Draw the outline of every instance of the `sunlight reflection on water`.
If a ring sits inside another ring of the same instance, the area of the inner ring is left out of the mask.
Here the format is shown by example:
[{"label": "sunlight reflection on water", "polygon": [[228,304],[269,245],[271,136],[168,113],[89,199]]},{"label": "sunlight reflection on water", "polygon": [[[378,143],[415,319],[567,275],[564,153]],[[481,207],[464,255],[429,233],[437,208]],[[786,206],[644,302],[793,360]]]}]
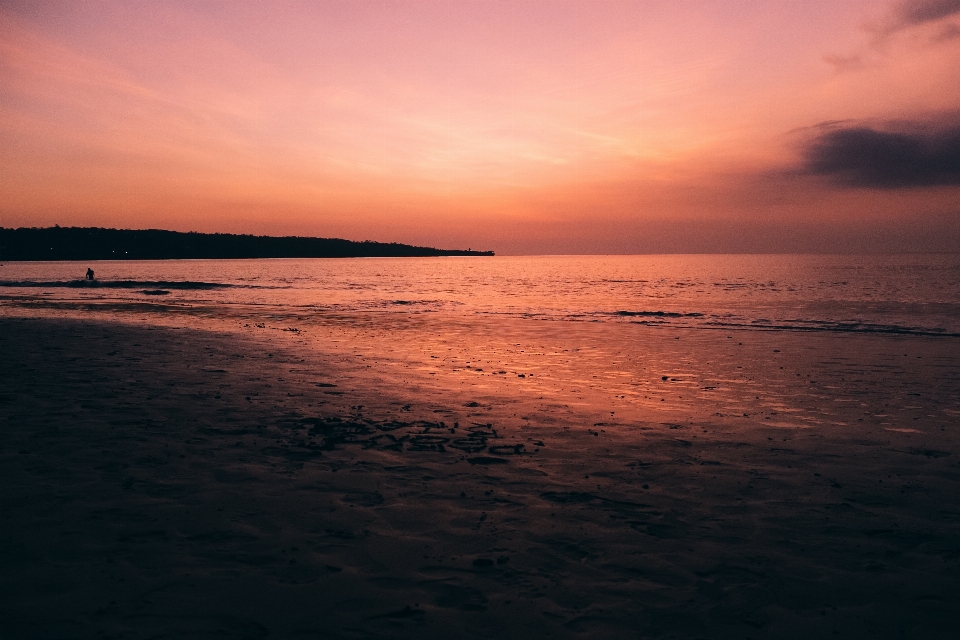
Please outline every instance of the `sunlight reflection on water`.
[{"label": "sunlight reflection on water", "polygon": [[[8,301],[31,299],[121,304],[147,301],[146,295],[165,305],[250,305],[274,307],[278,314],[375,312],[408,314],[425,313],[579,321],[635,323],[671,327],[898,333],[960,334],[960,254],[925,254],[889,256],[741,255],[562,256],[472,258],[358,259],[295,259],[4,263],[0,268],[0,295]],[[88,265],[96,271],[99,286],[76,286]],[[199,283],[230,285],[211,289]]]}]

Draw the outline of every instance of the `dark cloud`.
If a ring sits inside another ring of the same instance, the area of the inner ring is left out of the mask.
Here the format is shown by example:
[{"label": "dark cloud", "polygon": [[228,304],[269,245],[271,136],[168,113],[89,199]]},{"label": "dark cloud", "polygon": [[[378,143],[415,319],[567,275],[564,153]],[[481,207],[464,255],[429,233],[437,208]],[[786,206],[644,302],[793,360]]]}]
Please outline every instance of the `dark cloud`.
[{"label": "dark cloud", "polygon": [[960,0],[906,0],[897,5],[896,16],[900,25],[905,26],[917,25],[938,20],[960,12]]},{"label": "dark cloud", "polygon": [[914,27],[940,21],[960,13],[960,0],[903,0],[891,8],[884,20],[880,24],[867,30],[874,31],[877,39],[875,43],[879,44],[895,33]]},{"label": "dark cloud", "polygon": [[806,173],[831,178],[843,186],[891,189],[913,187],[945,185],[960,185],[960,124],[934,130],[915,127],[909,130],[887,131],[847,124],[839,127],[831,126],[821,128],[819,134],[804,148],[804,169]]}]

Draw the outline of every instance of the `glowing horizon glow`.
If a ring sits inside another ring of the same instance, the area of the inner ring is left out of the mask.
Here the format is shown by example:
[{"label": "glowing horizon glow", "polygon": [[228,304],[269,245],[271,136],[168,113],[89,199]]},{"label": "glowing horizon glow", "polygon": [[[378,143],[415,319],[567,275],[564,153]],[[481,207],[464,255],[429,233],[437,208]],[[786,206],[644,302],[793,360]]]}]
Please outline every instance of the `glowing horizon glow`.
[{"label": "glowing horizon glow", "polygon": [[[794,3],[508,2],[142,3],[96,2],[4,3],[0,11],[0,226],[83,225],[328,236],[493,249],[503,252],[623,252],[657,250],[769,250],[878,248],[895,251],[905,228],[922,230],[907,249],[942,248],[960,238],[958,182],[890,190],[850,188],[800,170],[805,146],[825,120],[870,128],[960,126],[960,4],[915,0],[880,5],[866,1]],[[862,242],[846,243],[853,228]]]}]

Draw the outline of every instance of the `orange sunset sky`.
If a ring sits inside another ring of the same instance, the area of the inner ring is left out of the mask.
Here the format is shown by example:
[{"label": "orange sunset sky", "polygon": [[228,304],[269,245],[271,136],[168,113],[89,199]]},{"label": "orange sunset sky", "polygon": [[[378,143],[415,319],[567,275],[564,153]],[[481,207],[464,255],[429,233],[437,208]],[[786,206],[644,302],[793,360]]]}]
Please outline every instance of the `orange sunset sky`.
[{"label": "orange sunset sky", "polygon": [[0,226],[98,226],[338,237],[517,253],[571,253],[957,250],[960,245],[960,0],[652,1],[277,1],[57,2],[0,0]]}]

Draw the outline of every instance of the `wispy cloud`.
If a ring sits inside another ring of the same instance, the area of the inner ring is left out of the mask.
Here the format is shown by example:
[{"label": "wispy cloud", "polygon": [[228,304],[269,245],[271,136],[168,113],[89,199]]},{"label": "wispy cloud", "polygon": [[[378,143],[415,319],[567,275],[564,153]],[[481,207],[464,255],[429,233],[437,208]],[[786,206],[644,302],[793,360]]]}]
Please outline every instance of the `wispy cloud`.
[{"label": "wispy cloud", "polygon": [[[920,42],[929,45],[942,44],[960,37],[960,21],[952,19],[960,15],[960,0],[901,0],[893,3],[879,15],[861,26],[869,39],[856,53],[823,55],[822,60],[834,68],[837,73],[854,72],[874,67],[891,53],[889,44],[900,34],[906,34],[916,31]],[[916,42],[917,38],[905,38]]]},{"label": "wispy cloud", "polygon": [[960,38],[960,25],[951,23],[944,26],[934,38],[934,41],[938,43]]},{"label": "wispy cloud", "polygon": [[955,119],[951,124],[934,128],[925,127],[915,124],[893,130],[883,130],[864,125],[827,125],[804,149],[804,171],[809,174],[828,177],[843,186],[888,189],[951,185],[960,185],[960,123]]},{"label": "wispy cloud", "polygon": [[865,65],[863,58],[859,55],[850,55],[848,56],[829,54],[822,57],[825,63],[832,65],[837,72],[856,71],[862,69]]}]

